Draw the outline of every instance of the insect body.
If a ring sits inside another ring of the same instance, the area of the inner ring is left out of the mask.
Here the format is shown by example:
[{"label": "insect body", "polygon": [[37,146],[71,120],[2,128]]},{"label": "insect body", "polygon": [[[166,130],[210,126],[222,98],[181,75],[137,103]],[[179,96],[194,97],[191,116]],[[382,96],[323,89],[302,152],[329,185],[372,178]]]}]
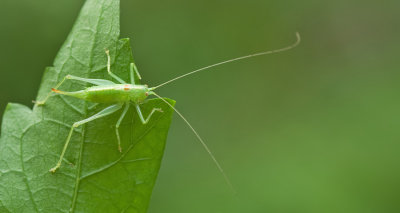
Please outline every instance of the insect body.
[{"label": "insect body", "polygon": [[[142,123],[147,124],[154,112],[162,112],[162,109],[158,108],[153,108],[149,115],[145,119],[139,106],[144,103],[148,96],[153,95],[159,98],[175,111],[185,122],[189,126],[208,153],[224,177],[227,183],[232,187],[228,178],[220,165],[200,136],[182,114],[174,108],[171,104],[154,92],[154,90],[169,83],[189,75],[217,66],[239,60],[247,58],[285,51],[290,49],[298,45],[300,41],[300,37],[298,33],[296,33],[297,39],[295,43],[287,47],[275,50],[257,53],[232,59],[208,66],[190,72],[163,83],[155,87],[149,87],[146,85],[136,85],[134,81],[134,71],[141,80],[140,75],[134,63],[130,63],[130,83],[127,83],[111,72],[110,65],[111,61],[108,49],[106,52],[108,61],[107,64],[107,72],[117,83],[108,80],[100,79],[90,79],[69,75],[68,75],[54,88],[52,90],[43,101],[37,101],[35,105],[43,105],[51,95],[52,92],[77,98],[87,101],[98,103],[102,103],[111,104],[111,105],[94,115],[81,121],[75,122],[72,126],[56,166],[50,169],[50,172],[55,172],[60,166],[69,143],[74,129],[84,124],[94,120],[111,114],[123,108],[122,113],[116,124],[116,133],[118,145],[118,150],[122,153],[120,138],[118,129],[130,106],[134,106]],[[71,92],[61,91],[57,89],[68,79],[89,83],[94,85],[83,90]]]},{"label": "insect body", "polygon": [[[62,151],[60,158],[55,167],[51,168],[50,171],[54,173],[61,165],[62,160],[71,138],[74,129],[86,123],[111,114],[121,109],[125,104],[125,107],[116,125],[116,132],[118,143],[118,150],[122,153],[120,138],[118,129],[131,104],[134,105],[143,124],[147,124],[152,115],[157,111],[162,112],[162,110],[154,107],[146,119],[144,117],[139,106],[150,95],[154,95],[153,88],[150,88],[146,85],[135,85],[134,78],[134,70],[140,78],[140,75],[135,65],[131,63],[130,68],[131,84],[127,83],[111,72],[110,67],[111,60],[108,49],[106,52],[108,60],[107,67],[107,71],[113,78],[119,82],[119,85],[111,81],[102,79],[89,79],[68,75],[54,88],[51,90],[53,92],[81,99],[87,101],[98,103],[102,103],[113,104],[98,113],[86,119],[74,123],[67,138],[67,140]],[[94,84],[96,86],[89,87],[84,90],[72,92],[68,92],[57,90],[67,79],[70,79]],[[36,102],[37,105],[44,105],[51,94],[50,92],[44,100]],[[169,104],[169,103],[162,99],[164,101]]]},{"label": "insect body", "polygon": [[57,93],[74,97],[88,101],[98,103],[108,103],[108,104],[120,102],[126,102],[130,101],[136,103],[143,103],[143,102],[151,92],[147,85],[118,84],[112,84],[114,85],[94,86],[90,87],[84,90],[75,92],[65,92],[54,89],[52,91]]}]

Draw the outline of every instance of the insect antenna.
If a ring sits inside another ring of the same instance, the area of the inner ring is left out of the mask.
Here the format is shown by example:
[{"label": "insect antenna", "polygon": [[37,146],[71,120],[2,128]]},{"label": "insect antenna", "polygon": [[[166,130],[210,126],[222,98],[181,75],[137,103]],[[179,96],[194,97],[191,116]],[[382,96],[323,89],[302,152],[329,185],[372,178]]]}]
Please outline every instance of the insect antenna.
[{"label": "insect antenna", "polygon": [[164,102],[176,112],[183,120],[189,127],[196,136],[210,156],[220,172],[221,172],[226,182],[233,192],[236,193],[236,191],[233,186],[230,180],[219,163],[206,144],[197,132],[183,115],[174,107],[167,101],[156,93],[152,92],[152,94],[153,94]]},{"label": "insect antenna", "polygon": [[300,43],[301,39],[300,35],[297,31],[296,33],[296,41],[292,44],[286,47],[274,50],[267,51],[263,52],[256,53],[244,56],[239,57],[224,61],[198,69],[182,75],[174,78],[159,85],[155,87],[152,87],[155,89],[165,85],[179,79],[198,72],[217,66],[224,64],[230,63],[231,62],[240,60],[254,57],[258,56],[271,54],[285,51],[289,50],[295,47]]}]

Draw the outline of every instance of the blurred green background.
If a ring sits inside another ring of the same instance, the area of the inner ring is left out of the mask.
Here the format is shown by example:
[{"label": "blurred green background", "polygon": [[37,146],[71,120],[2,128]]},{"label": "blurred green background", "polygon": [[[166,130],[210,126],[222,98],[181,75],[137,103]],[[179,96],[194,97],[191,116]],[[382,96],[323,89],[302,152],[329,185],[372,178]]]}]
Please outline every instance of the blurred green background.
[{"label": "blurred green background", "polygon": [[[400,41],[400,0],[371,1],[349,0],[328,1],[212,0],[195,1],[179,0],[166,1],[158,0],[151,1],[121,0],[121,37],[131,37],[136,61],[146,84],[155,85],[178,75],[219,61],[260,51],[282,47],[295,41],[294,32],[299,30],[303,39],[299,47],[288,52],[232,63],[178,81],[161,89],[160,94],[177,100],[177,106],[206,140],[231,179],[237,191],[237,195],[232,195],[224,180],[194,136],[176,115],[171,129],[165,156],[150,206],[150,213],[168,212],[261,212],[400,212],[400,130],[400,67],[399,63]],[[51,65],[57,52],[70,30],[83,2],[79,0],[56,1],[52,0],[0,0],[0,116],[8,102],[17,102],[32,106],[31,101],[35,98],[44,68]]]}]

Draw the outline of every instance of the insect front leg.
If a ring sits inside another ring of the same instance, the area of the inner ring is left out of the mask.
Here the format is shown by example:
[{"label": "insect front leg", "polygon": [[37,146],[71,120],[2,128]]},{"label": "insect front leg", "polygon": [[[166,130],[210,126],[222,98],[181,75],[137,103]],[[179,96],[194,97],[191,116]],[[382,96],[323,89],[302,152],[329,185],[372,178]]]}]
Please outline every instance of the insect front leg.
[{"label": "insect front leg", "polygon": [[153,108],[152,110],[146,119],[144,119],[143,115],[140,108],[138,104],[136,104],[135,107],[138,113],[140,119],[143,124],[147,124],[151,117],[156,111],[163,112],[161,108]]},{"label": "insect front leg", "polygon": [[130,104],[131,103],[127,102],[125,107],[116,125],[116,132],[118,143],[118,149],[121,153],[122,152],[120,138],[119,131],[119,127],[129,108]]},{"label": "insect front leg", "polygon": [[60,158],[55,167],[51,168],[49,171],[53,173],[56,172],[56,171],[61,165],[63,158],[68,146],[73,133],[73,130],[78,127],[84,124],[94,120],[111,114],[117,111],[122,108],[123,104],[114,104],[116,105],[112,105],[106,108],[94,115],[88,118],[74,123],[72,126],[61,154],[60,157]]}]

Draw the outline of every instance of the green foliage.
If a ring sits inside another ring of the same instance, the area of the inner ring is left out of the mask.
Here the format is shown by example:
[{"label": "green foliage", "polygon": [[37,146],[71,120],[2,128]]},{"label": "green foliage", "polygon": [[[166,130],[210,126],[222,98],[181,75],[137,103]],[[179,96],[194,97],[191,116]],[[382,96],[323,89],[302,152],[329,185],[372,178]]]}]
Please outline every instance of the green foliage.
[{"label": "green foliage", "polygon": [[[161,107],[165,113],[156,113],[147,125],[142,125],[136,113],[131,108],[121,125],[120,130],[123,153],[118,153],[115,126],[120,113],[91,122],[75,130],[61,168],[53,175],[48,170],[56,164],[72,123],[86,118],[104,108],[106,105],[96,105],[69,97],[61,96],[52,96],[44,106],[37,106],[32,110],[20,104],[8,104],[4,115],[0,143],[0,212],[146,212],[151,194],[159,169],[172,116],[172,110],[160,100],[151,100],[142,106],[143,112],[147,115],[153,107]],[[128,38],[119,40],[119,0],[87,0],[69,36],[55,59],[54,66],[46,69],[39,91],[38,100],[43,99],[49,91],[53,87],[67,74],[83,77],[110,79],[106,74],[106,61],[105,48],[110,50],[112,58],[112,70],[125,80],[129,79],[129,63],[133,61]],[[60,89],[70,91],[83,89],[86,85],[71,81],[64,84]]]}]

